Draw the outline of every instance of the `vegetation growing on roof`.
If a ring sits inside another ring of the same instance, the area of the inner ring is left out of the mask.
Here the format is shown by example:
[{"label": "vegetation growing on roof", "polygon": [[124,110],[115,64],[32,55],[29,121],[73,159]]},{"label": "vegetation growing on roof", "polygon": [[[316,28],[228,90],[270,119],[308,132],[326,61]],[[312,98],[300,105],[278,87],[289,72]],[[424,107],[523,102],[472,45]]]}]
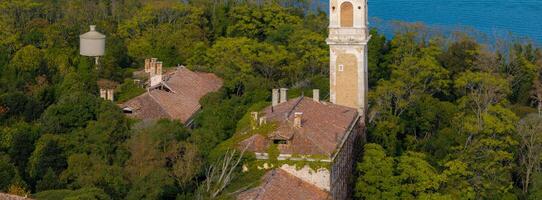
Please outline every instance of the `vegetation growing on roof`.
[{"label": "vegetation growing on roof", "polygon": [[142,85],[135,84],[133,79],[126,79],[123,84],[120,85],[116,91],[116,103],[123,103],[129,100],[142,94],[146,91],[142,86]]}]

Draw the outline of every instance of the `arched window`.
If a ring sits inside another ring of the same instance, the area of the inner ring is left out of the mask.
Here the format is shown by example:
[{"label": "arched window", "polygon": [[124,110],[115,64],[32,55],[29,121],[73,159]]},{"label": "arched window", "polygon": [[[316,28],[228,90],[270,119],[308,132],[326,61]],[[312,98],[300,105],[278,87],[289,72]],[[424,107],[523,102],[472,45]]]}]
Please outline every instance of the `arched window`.
[{"label": "arched window", "polygon": [[353,10],[353,6],[351,2],[345,2],[341,4],[340,11],[340,23],[341,27],[353,27],[353,21],[354,19],[353,14],[354,16]]}]

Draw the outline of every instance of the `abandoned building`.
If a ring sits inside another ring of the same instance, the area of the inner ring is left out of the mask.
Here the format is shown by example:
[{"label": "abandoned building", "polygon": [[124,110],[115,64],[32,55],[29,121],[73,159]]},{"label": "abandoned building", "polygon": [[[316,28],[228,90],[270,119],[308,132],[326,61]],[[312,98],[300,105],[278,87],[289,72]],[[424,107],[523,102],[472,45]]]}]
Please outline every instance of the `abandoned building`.
[{"label": "abandoned building", "polygon": [[[257,159],[265,163],[260,169],[272,169],[263,177],[261,186],[240,193],[237,198],[241,200],[255,200],[278,199],[288,200],[303,199],[329,199],[340,200],[351,199],[352,177],[355,159],[359,152],[365,139],[365,117],[367,108],[368,76],[367,43],[369,42],[367,0],[330,0],[329,11],[330,18],[329,35],[326,41],[330,48],[330,86],[329,103],[321,101],[318,89],[313,92],[313,98],[302,97],[287,100],[287,89],[273,89],[272,94],[272,105],[259,112],[252,113],[253,124],[257,126],[264,126],[268,123],[273,123],[276,127],[269,133],[256,133],[238,144],[238,148],[242,148],[254,153]],[[306,162],[318,162],[329,163],[324,167],[310,167]],[[278,151],[278,155],[269,150],[275,147]],[[270,162],[276,160],[284,162]],[[297,166],[296,162],[303,166]]]},{"label": "abandoned building", "polygon": [[[360,115],[357,109],[320,101],[318,89],[313,92],[313,98],[301,97],[289,100],[286,99],[286,89],[281,89],[280,99],[276,88],[273,92],[273,105],[266,108],[262,112],[252,113],[253,120],[258,122],[256,126],[262,126],[268,123],[274,123],[276,127],[271,133],[263,134],[255,134],[239,144],[240,148],[245,148],[250,152],[255,153],[257,159],[264,160],[269,159],[268,149],[274,144],[279,152],[277,159],[281,161],[314,161],[328,163],[329,168],[312,169],[307,166],[301,168],[287,164],[277,167],[266,174],[264,184],[258,187],[239,194],[238,199],[332,199],[346,199],[350,189],[349,181],[352,175],[355,151],[355,146],[362,140],[363,126]],[[296,187],[291,187],[289,181],[304,181],[303,187],[309,191],[316,190],[318,192],[306,192],[309,196],[297,197],[305,192]],[[276,196],[282,193],[275,193],[274,190],[289,191],[282,196]],[[272,194],[272,198],[262,198]],[[291,193],[298,195],[293,198]]]},{"label": "abandoned building", "polygon": [[182,65],[169,72],[164,73],[162,67],[164,65],[155,58],[145,60],[145,72],[149,74],[149,81],[147,85],[147,91],[143,94],[132,99],[122,104],[123,111],[130,117],[147,121],[151,121],[161,119],[166,119],[179,120],[187,126],[191,126],[193,117],[201,108],[199,100],[208,93],[217,91],[222,87],[223,83],[222,79],[211,73],[193,72]]}]

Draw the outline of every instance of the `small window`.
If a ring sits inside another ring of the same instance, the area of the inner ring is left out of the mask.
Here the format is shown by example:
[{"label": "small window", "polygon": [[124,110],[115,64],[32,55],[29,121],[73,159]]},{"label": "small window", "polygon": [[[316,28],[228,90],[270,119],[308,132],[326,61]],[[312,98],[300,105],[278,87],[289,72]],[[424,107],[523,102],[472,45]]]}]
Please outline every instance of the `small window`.
[{"label": "small window", "polygon": [[276,144],[287,144],[287,141],[285,140],[275,139],[277,140],[273,140],[273,143]]},{"label": "small window", "polygon": [[342,65],[339,65],[339,67],[338,71],[342,72],[343,70],[344,72],[344,65],[340,64]]},{"label": "small window", "polygon": [[133,114],[133,109],[129,107],[127,107],[123,109],[123,113],[126,114]]}]

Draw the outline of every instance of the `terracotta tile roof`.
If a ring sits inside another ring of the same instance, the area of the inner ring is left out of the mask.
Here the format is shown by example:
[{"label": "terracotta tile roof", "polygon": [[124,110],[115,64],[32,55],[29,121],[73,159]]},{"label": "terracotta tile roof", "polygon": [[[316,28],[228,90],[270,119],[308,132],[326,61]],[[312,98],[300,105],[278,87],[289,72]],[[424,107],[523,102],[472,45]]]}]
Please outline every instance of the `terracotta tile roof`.
[{"label": "terracotta tile roof", "polygon": [[23,197],[10,194],[2,193],[0,193],[0,200],[32,200],[29,198]]},{"label": "terracotta tile roof", "polygon": [[150,120],[165,118],[181,120],[183,123],[187,123],[190,119],[201,107],[199,100],[208,93],[219,90],[223,86],[223,82],[220,78],[213,74],[208,73],[194,72],[182,67],[176,70],[167,74],[164,76],[163,87],[168,89],[164,89],[154,88],[143,94],[122,104],[121,107],[126,108],[131,108],[134,112],[128,115],[139,119]]},{"label": "terracotta tile roof", "polygon": [[331,198],[329,193],[316,187],[316,186],[309,184],[281,169],[276,169],[266,173],[266,174],[262,179],[262,183],[260,186],[241,193],[237,196],[237,200],[311,200],[327,200]]},{"label": "terracotta tile roof", "polygon": [[[288,140],[288,144],[278,144],[281,154],[321,155],[326,155],[331,157],[341,143],[343,138],[347,133],[351,125],[358,117],[358,113],[356,109],[324,102],[318,102],[314,101],[310,98],[300,97],[301,98],[292,99],[286,102],[273,107],[268,107],[262,111],[268,122],[274,122],[278,123],[277,129],[267,137],[257,134],[239,144],[245,147],[254,138],[254,142],[248,147],[248,151],[264,153],[267,152],[267,146],[271,143],[273,138],[282,138]],[[302,127],[296,128],[293,126],[294,112],[302,112]]]}]

